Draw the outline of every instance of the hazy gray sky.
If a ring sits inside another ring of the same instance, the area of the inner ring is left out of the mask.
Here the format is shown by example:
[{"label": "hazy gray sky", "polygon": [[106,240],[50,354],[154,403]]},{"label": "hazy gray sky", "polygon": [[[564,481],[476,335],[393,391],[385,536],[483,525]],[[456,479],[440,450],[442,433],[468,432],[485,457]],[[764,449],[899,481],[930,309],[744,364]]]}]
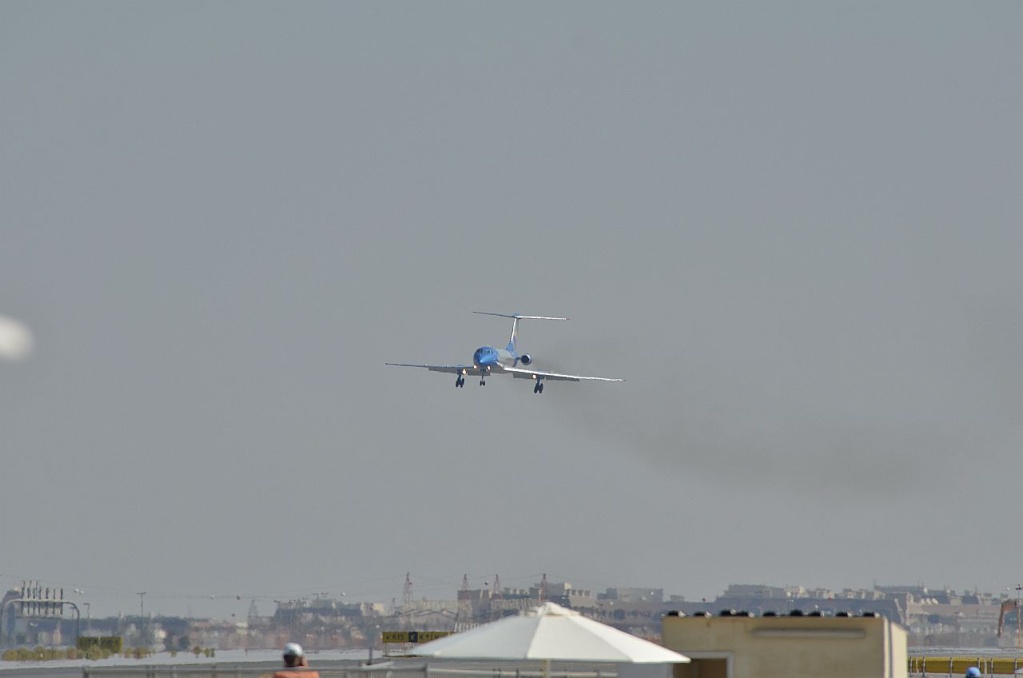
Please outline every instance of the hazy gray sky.
[{"label": "hazy gray sky", "polygon": [[[1015,2],[803,3],[104,3],[8,2],[0,6],[0,313],[31,326],[36,347],[29,361],[0,363],[0,586],[28,578],[84,590],[95,614],[136,610],[140,590],[153,612],[225,614],[315,592],[399,602],[407,570],[420,597],[451,598],[466,573],[475,587],[499,573],[505,585],[528,586],[542,574],[583,587],[654,586],[691,598],[712,597],[732,582],[847,587],[908,583],[999,591],[1020,582],[1017,489],[1023,479],[1023,292],[1023,127],[1023,5]],[[449,376],[382,366],[385,361],[466,362],[478,345],[505,343],[509,323],[470,310],[569,315],[569,323],[523,323],[519,342],[548,367],[627,378],[626,384],[549,384],[542,397],[510,377],[456,390]]]}]

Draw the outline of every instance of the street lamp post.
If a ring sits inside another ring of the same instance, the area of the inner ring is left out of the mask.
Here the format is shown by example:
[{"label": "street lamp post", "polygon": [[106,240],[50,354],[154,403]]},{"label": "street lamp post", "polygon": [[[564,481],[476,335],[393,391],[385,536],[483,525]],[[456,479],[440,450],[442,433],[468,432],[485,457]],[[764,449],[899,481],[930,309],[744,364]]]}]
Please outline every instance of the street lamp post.
[{"label": "street lamp post", "polygon": [[1020,606],[1021,600],[1021,591],[1023,591],[1023,585],[1019,584],[1015,587],[1016,593],[1017,628],[1016,631],[1016,647],[1018,648],[1023,647],[1023,629],[1021,623],[1023,620],[1021,617],[1021,610]]},{"label": "street lamp post", "polygon": [[147,593],[145,591],[137,593],[140,597],[140,611],[139,634],[139,642],[140,646],[145,642],[144,625],[144,597]]},{"label": "street lamp post", "polygon": [[373,653],[380,627],[377,623],[376,625],[370,625],[367,630],[367,634],[369,638],[368,658],[367,665],[373,665]]}]

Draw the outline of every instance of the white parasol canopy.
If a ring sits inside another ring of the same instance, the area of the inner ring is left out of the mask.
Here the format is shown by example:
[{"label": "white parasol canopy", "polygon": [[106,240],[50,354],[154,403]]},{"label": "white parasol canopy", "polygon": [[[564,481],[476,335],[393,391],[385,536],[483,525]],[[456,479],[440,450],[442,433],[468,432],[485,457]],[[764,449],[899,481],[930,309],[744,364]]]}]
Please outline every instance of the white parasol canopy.
[{"label": "white parasol canopy", "polygon": [[528,611],[420,645],[412,651],[413,655],[447,659],[463,659],[512,661],[531,660],[564,661],[631,663],[688,663],[689,658],[666,648],[590,619],[572,610],[549,602]]}]

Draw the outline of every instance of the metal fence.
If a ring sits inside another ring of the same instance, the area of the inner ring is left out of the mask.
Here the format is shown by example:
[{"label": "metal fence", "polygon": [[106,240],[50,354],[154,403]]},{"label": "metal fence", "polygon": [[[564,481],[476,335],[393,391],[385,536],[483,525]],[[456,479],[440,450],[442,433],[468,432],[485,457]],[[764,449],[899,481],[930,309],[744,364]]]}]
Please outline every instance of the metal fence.
[{"label": "metal fence", "polygon": [[993,656],[982,656],[976,657],[947,655],[949,656],[915,656],[909,658],[909,676],[947,676],[951,678],[958,678],[964,675],[967,669],[972,666],[977,667],[984,676],[1003,675],[1019,675],[1023,670],[1023,658],[1016,656],[997,657]]},{"label": "metal fence", "polygon": [[[581,672],[551,671],[545,674],[541,669],[502,668],[484,669],[455,669],[447,667],[432,667],[428,665],[397,665],[383,663],[378,665],[315,669],[321,678],[578,678],[618,678],[615,671],[599,671]],[[82,678],[271,678],[280,667],[258,667],[249,665],[150,665],[146,666],[127,666],[85,667],[81,669]]]}]

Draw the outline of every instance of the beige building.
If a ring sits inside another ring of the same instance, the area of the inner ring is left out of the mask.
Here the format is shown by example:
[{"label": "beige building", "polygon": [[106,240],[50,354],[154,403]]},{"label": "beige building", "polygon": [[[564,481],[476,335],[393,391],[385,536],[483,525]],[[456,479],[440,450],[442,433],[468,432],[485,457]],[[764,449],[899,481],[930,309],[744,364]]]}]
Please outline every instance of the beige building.
[{"label": "beige building", "polygon": [[675,665],[673,678],[868,678],[907,678],[907,632],[899,625],[879,616],[754,616],[742,615],[720,616],[669,616],[662,619],[662,642],[665,647],[691,657],[692,663]]}]

